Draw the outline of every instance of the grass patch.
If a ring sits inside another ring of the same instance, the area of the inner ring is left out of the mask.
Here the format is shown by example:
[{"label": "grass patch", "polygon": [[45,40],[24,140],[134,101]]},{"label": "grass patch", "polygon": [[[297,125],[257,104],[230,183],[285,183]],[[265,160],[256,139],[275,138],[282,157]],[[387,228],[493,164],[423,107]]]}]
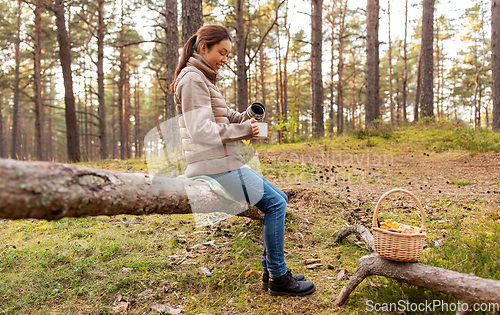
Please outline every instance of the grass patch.
[{"label": "grass patch", "polygon": [[453,179],[449,180],[449,183],[452,184],[462,186],[471,185],[472,183],[471,181],[467,180],[460,180]]}]

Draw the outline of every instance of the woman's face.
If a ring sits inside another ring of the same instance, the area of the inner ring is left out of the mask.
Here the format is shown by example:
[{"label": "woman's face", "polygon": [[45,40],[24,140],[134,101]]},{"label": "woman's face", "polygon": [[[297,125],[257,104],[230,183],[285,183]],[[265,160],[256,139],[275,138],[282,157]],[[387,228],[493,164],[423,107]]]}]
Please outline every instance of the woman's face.
[{"label": "woman's face", "polygon": [[225,39],[215,44],[214,43],[209,52],[206,45],[202,44],[200,48],[200,53],[203,57],[217,73],[224,63],[225,64],[227,62],[227,58],[231,50],[231,42],[227,39]]}]

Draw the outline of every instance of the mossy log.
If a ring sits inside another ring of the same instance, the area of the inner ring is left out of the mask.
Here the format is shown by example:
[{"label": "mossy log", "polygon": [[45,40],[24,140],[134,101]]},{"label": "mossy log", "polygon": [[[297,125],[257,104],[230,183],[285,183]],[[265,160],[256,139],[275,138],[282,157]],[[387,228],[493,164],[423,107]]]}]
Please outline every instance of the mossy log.
[{"label": "mossy log", "polygon": [[[148,174],[140,173],[129,173],[89,168],[80,166],[48,162],[24,162],[8,159],[0,159],[0,218],[7,219],[20,219],[29,218],[55,220],[67,217],[78,217],[127,214],[131,215],[162,214],[185,214],[192,213],[191,207],[195,201],[202,204],[195,207],[197,212],[216,212],[234,208],[235,203],[213,192],[205,182],[161,177],[151,178]],[[263,213],[254,206],[249,205],[248,209],[238,215],[260,220],[263,218]],[[190,193],[188,198],[187,189]]]}]

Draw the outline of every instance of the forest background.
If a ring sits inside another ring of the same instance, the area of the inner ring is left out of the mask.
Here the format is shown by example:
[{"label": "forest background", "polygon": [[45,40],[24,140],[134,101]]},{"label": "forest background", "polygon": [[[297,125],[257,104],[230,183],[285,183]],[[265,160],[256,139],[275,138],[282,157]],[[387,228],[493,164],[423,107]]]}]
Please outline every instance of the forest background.
[{"label": "forest background", "polygon": [[[492,92],[491,15],[492,5],[486,1],[463,1],[459,3],[426,1],[394,2],[391,16],[391,2],[331,1],[218,1],[100,0],[49,1],[43,0],[0,1],[0,60],[0,156],[24,160],[85,161],[112,158],[126,159],[144,156],[144,138],[147,132],[164,120],[175,116],[172,96],[167,90],[183,43],[204,23],[222,24],[230,29],[234,46],[232,57],[222,73],[225,79],[218,84],[230,108],[242,111],[253,101],[262,101],[268,108],[267,117],[272,131],[267,142],[284,142],[323,136],[330,137],[361,129],[368,125],[401,124],[422,119],[445,120],[477,128],[494,128],[494,97]],[[423,31],[431,33],[421,54]],[[432,22],[430,28],[422,28],[423,17]],[[378,19],[370,21],[370,15],[376,14]]]}]

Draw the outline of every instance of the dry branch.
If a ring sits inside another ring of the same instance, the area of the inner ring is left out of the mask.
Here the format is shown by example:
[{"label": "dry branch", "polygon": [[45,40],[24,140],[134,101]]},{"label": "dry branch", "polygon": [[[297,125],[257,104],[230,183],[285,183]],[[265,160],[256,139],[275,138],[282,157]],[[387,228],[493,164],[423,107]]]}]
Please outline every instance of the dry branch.
[{"label": "dry branch", "polygon": [[[368,255],[361,257],[356,271],[341,291],[334,303],[339,306],[344,305],[352,291],[367,277],[375,275],[382,276],[443,293],[453,296],[458,299],[461,303],[467,303],[471,310],[474,303],[500,303],[500,281],[491,279],[486,279],[441,268],[418,263],[405,263],[388,260],[380,256],[376,252]],[[337,234],[334,241],[338,242],[352,233],[359,233],[366,244],[373,250],[373,237],[366,227],[359,225],[350,226]],[[469,314],[469,311],[460,311],[456,314]]]},{"label": "dry branch", "polygon": [[334,240],[334,244],[341,241],[345,238],[354,233],[358,234],[366,245],[367,245],[370,252],[374,252],[374,240],[372,235],[368,229],[365,226],[361,225],[351,225],[345,229],[336,233]]},{"label": "dry branch", "polygon": [[[159,214],[183,214],[192,213],[191,206],[193,202],[200,202],[203,206],[203,212],[213,212],[232,208],[233,202],[213,192],[205,182],[159,177],[150,178],[146,173],[125,173],[99,169],[95,169],[72,165],[47,162],[23,162],[7,159],[0,159],[0,218],[9,219],[33,218],[40,219],[55,220],[67,217],[79,217],[122,214],[141,215],[154,213]],[[264,214],[255,207],[250,205],[249,209],[238,215],[254,219],[262,219]],[[190,191],[189,199],[186,189]]]}]

